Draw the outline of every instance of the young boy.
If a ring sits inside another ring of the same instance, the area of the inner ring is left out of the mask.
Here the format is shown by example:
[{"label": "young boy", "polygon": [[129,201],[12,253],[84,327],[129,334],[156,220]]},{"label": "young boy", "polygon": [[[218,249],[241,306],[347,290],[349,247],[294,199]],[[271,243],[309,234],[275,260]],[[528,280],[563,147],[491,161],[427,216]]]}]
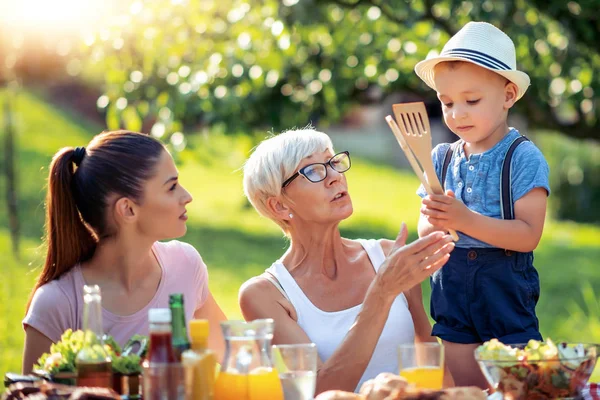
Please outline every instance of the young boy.
[{"label": "young boy", "polygon": [[538,273],[533,266],[533,251],[537,246],[542,233],[549,190],[547,162],[536,146],[507,125],[508,111],[526,91],[530,81],[528,75],[517,70],[514,44],[508,36],[490,23],[470,22],[448,41],[440,55],[417,63],[415,70],[419,77],[438,93],[446,125],[461,139],[454,144],[440,144],[433,150],[432,155],[437,174],[446,190],[446,195],[427,195],[422,185],[417,192],[423,198],[419,223],[419,236],[425,235],[433,230],[457,230],[459,239],[448,263],[432,277],[431,314],[436,323],[432,334],[441,338],[445,345],[446,361],[457,386],[477,385],[482,388],[489,387],[474,359],[473,351],[479,344],[493,338],[509,344],[524,343],[531,339],[541,340],[535,309],[540,290]]}]

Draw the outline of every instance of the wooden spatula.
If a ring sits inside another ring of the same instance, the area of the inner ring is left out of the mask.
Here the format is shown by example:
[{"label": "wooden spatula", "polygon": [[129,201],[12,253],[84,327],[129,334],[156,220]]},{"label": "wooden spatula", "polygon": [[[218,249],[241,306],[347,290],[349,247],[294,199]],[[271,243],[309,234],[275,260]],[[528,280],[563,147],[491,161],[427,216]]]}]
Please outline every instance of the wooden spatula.
[{"label": "wooden spatula", "polygon": [[[410,149],[418,161],[425,175],[425,178],[429,185],[423,185],[429,194],[444,194],[444,191],[440,183],[435,170],[431,156],[432,146],[432,140],[430,126],[424,103],[420,102],[416,103],[410,103],[394,104],[392,107],[398,126]],[[454,241],[458,241],[458,236],[454,230],[449,231]]]},{"label": "wooden spatula", "polygon": [[409,147],[404,136],[400,130],[398,126],[392,117],[389,114],[385,119],[395,136],[401,148],[404,152],[413,170],[423,185],[428,194],[433,192],[427,180],[424,175],[420,165],[416,159],[412,151]]}]

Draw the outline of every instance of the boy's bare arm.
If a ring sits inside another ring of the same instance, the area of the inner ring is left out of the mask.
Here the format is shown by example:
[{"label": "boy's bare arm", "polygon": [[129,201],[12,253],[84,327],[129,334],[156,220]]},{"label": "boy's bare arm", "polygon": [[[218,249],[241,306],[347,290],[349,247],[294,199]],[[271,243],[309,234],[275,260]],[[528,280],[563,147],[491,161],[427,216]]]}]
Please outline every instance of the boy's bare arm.
[{"label": "boy's bare arm", "polygon": [[471,224],[466,224],[464,232],[469,235],[497,247],[522,252],[526,252],[533,251],[537,246],[541,238],[545,218],[547,202],[547,193],[545,189],[541,188],[535,188],[516,202],[514,208],[515,216],[515,220],[504,220],[483,216],[479,214],[475,214]]},{"label": "boy's bare arm", "polygon": [[[522,252],[533,251],[537,246],[542,234],[546,211],[547,201],[547,191],[542,188],[535,188],[517,201],[514,206],[515,220],[502,220],[481,215],[469,209],[461,202],[455,199],[452,191],[445,195],[433,195],[423,200],[422,215],[421,219],[428,219],[428,224],[439,229],[447,229],[452,228],[496,247]],[[419,226],[419,234],[421,234],[421,220]]]}]

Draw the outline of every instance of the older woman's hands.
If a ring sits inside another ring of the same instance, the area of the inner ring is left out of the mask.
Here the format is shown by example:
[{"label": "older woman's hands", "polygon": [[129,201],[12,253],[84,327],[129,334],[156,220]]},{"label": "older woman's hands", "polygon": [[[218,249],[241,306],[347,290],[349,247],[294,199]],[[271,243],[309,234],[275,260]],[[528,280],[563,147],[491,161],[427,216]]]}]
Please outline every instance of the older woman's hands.
[{"label": "older woman's hands", "polygon": [[403,223],[395,242],[385,261],[379,270],[373,283],[377,288],[379,293],[393,299],[401,293],[415,286],[441,268],[449,260],[449,254],[454,248],[454,243],[450,235],[439,232],[433,232],[407,245],[406,243],[408,232],[405,224]]}]

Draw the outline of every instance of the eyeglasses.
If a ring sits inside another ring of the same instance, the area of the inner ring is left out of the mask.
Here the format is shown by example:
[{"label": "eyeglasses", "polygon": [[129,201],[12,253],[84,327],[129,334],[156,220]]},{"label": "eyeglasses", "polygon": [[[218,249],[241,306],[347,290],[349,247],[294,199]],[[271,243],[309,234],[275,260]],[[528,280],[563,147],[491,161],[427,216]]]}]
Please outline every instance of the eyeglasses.
[{"label": "eyeglasses", "polygon": [[335,155],[325,163],[316,163],[310,164],[302,168],[285,181],[282,185],[282,189],[289,185],[292,181],[300,175],[303,176],[311,182],[316,183],[324,180],[327,176],[327,166],[329,165],[331,168],[339,173],[343,173],[350,169],[351,165],[350,155],[348,151],[344,151]]}]

